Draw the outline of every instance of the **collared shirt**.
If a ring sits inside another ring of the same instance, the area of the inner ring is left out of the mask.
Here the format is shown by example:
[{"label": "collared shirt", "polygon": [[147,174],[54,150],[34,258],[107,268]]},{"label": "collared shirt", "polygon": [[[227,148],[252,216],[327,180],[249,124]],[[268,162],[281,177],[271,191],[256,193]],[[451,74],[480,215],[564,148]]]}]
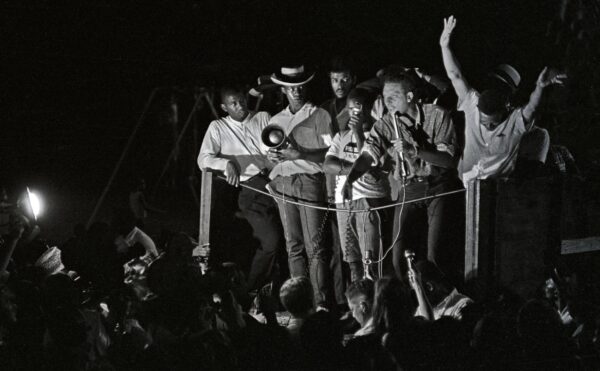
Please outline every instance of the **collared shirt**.
[{"label": "collared shirt", "polygon": [[[352,200],[356,200],[362,198],[381,198],[386,197],[389,193],[389,183],[387,175],[377,169],[373,169],[362,176],[353,184],[353,189]],[[332,156],[344,161],[354,163],[360,154],[355,136],[351,130],[346,130],[336,134],[328,151],[325,157]],[[342,189],[347,177],[346,175],[335,175],[335,203],[343,203]],[[366,139],[371,134],[365,133]]]},{"label": "collared shirt", "polygon": [[[462,318],[464,308],[473,303],[472,299],[458,292],[457,289],[453,289],[453,291],[449,294],[439,303],[434,307],[432,309],[434,320],[438,320],[442,317],[451,317],[457,320],[461,320]],[[422,312],[420,307],[415,311],[415,316],[425,317],[425,313]]]},{"label": "collared shirt", "polygon": [[370,334],[375,333],[375,327],[373,319],[373,317],[372,317],[367,320],[367,321],[364,326],[363,326],[358,330],[355,332],[354,337],[369,335]]},{"label": "collared shirt", "polygon": [[[402,116],[398,121],[398,132],[404,142],[414,144],[429,144],[433,146],[439,151],[444,151],[454,156],[457,149],[457,139],[450,113],[441,107],[433,104],[417,105],[417,117],[414,123]],[[378,165],[383,155],[388,151],[393,158],[394,153],[393,144],[397,139],[396,130],[391,113],[386,113],[383,118],[375,123],[362,151],[369,153],[374,160],[374,166]],[[405,155],[405,164],[408,170],[408,178],[417,177],[440,176],[445,174],[451,170],[442,168],[427,162],[416,156],[410,157]]]},{"label": "collared shirt", "polygon": [[[271,118],[269,124],[274,124],[282,127],[286,134],[299,150],[304,151],[311,151],[324,150],[329,148],[332,139],[331,126],[331,119],[327,111],[312,104],[307,102],[302,108],[295,113],[290,112],[289,106],[276,115]],[[322,164],[303,159],[292,160],[284,161],[275,165],[270,174],[270,178],[274,179],[278,176],[290,176],[296,174],[313,174],[322,172]]]},{"label": "collared shirt", "polygon": [[505,120],[493,130],[489,130],[481,126],[478,104],[480,94],[472,88],[459,104],[458,110],[465,112],[465,145],[464,152],[458,167],[459,174],[466,187],[471,179],[482,179],[507,176],[514,170],[520,142],[522,137],[532,126],[526,125],[521,108],[513,110]]},{"label": "collared shirt", "polygon": [[451,293],[438,304],[433,308],[434,319],[437,320],[444,316],[451,317],[458,320],[462,320],[462,312],[464,308],[473,303],[472,299],[464,295],[459,293],[455,288]]},{"label": "collared shirt", "polygon": [[245,181],[256,175],[263,169],[269,169],[273,166],[266,156],[268,149],[262,142],[261,137],[262,131],[267,125],[271,116],[266,112],[250,113],[243,122],[235,121],[229,116],[211,122],[203,140],[198,160],[198,165],[201,169],[205,168],[224,171],[229,161],[236,163],[240,170],[240,180]]}]

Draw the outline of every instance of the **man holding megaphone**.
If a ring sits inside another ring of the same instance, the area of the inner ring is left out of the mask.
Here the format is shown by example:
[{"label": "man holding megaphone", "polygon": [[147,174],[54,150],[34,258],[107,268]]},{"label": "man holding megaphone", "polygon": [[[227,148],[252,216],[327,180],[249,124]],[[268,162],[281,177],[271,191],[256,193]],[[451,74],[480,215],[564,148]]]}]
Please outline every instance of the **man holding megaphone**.
[{"label": "man holding megaphone", "polygon": [[[289,105],[270,120],[269,129],[263,136],[266,144],[272,147],[269,151],[268,158],[276,164],[270,174],[272,181],[269,185],[271,191],[291,200],[322,206],[327,202],[325,187],[325,178],[322,167],[325,155],[331,143],[331,119],[327,111],[307,101],[307,84],[315,75],[304,70],[304,66],[282,68],[271,76],[272,81],[280,86],[288,101]],[[328,273],[327,255],[323,241],[324,227],[326,215],[324,211],[305,206],[300,206],[278,200],[279,210],[284,229],[291,277],[309,276],[313,288],[316,306],[326,307],[326,280]]]}]

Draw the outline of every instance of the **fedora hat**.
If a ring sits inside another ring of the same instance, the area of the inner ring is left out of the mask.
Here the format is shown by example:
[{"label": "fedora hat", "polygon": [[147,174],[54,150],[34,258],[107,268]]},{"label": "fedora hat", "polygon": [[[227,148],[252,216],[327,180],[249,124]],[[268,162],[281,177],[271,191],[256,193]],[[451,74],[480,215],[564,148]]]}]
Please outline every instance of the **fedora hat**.
[{"label": "fedora hat", "polygon": [[300,65],[301,66],[289,67],[282,67],[281,70],[271,75],[271,81],[279,85],[286,86],[297,86],[305,84],[313,79],[315,73],[310,73],[306,72],[304,66]]},{"label": "fedora hat", "polygon": [[510,87],[513,92],[517,89],[521,81],[521,77],[519,73],[515,68],[508,64],[502,64],[495,67],[489,74],[490,76],[498,79],[505,84]]}]

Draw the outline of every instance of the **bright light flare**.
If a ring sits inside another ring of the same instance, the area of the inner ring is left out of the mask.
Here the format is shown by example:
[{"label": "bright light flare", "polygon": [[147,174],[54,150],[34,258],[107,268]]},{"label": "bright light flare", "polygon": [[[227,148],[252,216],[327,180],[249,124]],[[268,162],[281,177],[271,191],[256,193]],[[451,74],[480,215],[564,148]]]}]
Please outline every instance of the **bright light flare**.
[{"label": "bright light flare", "polygon": [[38,216],[41,214],[42,210],[42,205],[41,201],[39,197],[36,193],[30,191],[30,190],[27,186],[27,194],[30,208],[33,214],[35,220],[37,220]]}]

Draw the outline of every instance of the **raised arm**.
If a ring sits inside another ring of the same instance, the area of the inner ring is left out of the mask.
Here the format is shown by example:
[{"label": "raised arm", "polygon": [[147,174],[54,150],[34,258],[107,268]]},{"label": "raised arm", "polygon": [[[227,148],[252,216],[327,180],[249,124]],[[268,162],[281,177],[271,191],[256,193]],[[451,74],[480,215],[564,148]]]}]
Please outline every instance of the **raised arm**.
[{"label": "raised arm", "polygon": [[444,20],[444,29],[440,37],[440,43],[444,65],[447,75],[451,82],[460,101],[466,96],[470,88],[460,69],[458,62],[454,54],[450,48],[450,41],[452,33],[456,25],[456,20],[453,15]]},{"label": "raised arm", "polygon": [[541,102],[543,91],[547,86],[555,84],[562,85],[567,77],[566,74],[557,74],[552,77],[547,67],[545,67],[540,74],[538,78],[536,83],[536,87],[530,96],[529,102],[527,104],[523,109],[523,117],[528,128],[530,127],[533,122],[533,119],[538,108]]}]

